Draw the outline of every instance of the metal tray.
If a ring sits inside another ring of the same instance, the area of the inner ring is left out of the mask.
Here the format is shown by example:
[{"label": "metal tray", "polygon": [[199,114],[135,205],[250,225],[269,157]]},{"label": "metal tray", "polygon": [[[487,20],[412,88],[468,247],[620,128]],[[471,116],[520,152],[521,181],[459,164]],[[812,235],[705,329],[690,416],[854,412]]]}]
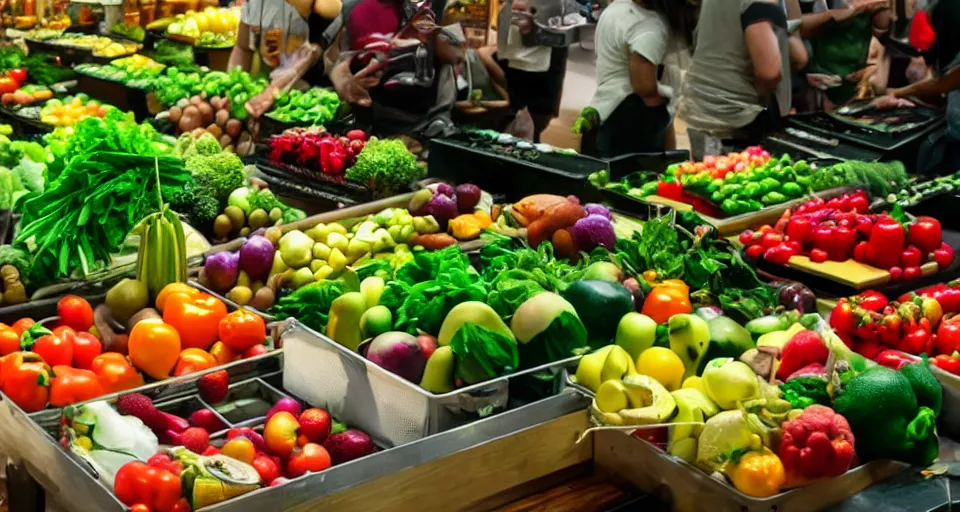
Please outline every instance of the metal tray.
[{"label": "metal tray", "polygon": [[[520,377],[548,371],[555,375],[550,385],[554,394],[564,388],[561,376],[563,368],[578,361],[579,356],[536,367],[443,394],[434,394],[379,366],[292,318],[281,330],[285,355],[283,388],[315,405],[324,407],[334,416],[367,432],[374,440],[387,446],[397,446],[457,427],[507,408],[511,385]],[[370,404],[366,407],[354,407],[356,403]]]}]

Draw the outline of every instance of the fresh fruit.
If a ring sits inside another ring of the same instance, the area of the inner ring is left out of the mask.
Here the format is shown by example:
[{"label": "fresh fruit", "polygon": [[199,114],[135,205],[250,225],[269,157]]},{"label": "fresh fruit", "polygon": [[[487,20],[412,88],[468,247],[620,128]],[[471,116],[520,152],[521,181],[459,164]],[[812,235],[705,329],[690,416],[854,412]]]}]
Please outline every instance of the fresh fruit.
[{"label": "fresh fruit", "polygon": [[330,436],[323,445],[329,453],[334,464],[340,464],[366,456],[375,452],[376,448],[372,440],[366,433],[353,429],[348,430]]},{"label": "fresh fruit", "polygon": [[151,297],[156,297],[164,287],[171,283],[184,283],[187,277],[186,245],[184,231],[179,216],[166,206],[158,211],[149,215],[141,221],[142,229],[137,259],[137,270],[136,279],[145,285]]},{"label": "fresh fruit", "polygon": [[615,339],[615,343],[626,350],[634,361],[638,360],[641,353],[653,346],[655,341],[657,325],[655,321],[648,316],[634,312],[630,312],[623,316],[618,323]]},{"label": "fresh fruit", "polygon": [[226,428],[226,426],[216,415],[212,410],[203,408],[205,409],[199,409],[190,414],[188,421],[191,426],[202,428],[210,433],[217,432]]},{"label": "fresh fruit", "polygon": [[272,416],[266,423],[263,436],[269,452],[282,458],[288,458],[296,446],[299,426],[297,419],[290,412],[282,411]]},{"label": "fresh fruit", "polygon": [[[42,357],[45,362],[52,367],[62,365],[71,366],[73,359],[73,345],[69,339],[53,334],[49,334],[40,337],[29,349]],[[71,332],[71,338],[75,337]]]},{"label": "fresh fruit", "polygon": [[227,441],[220,449],[221,454],[252,465],[256,456],[256,450],[252,441],[244,437],[237,437]]},{"label": "fresh fruit", "polygon": [[135,417],[139,419],[149,428],[154,429],[161,424],[160,411],[156,409],[151,399],[143,394],[136,393],[123,395],[118,398],[116,404],[117,411],[121,414]]},{"label": "fresh fruit", "polygon": [[392,313],[386,306],[376,305],[366,311],[361,317],[360,324],[361,333],[364,338],[374,338],[386,332],[390,331],[393,325]]},{"label": "fresh fruit", "polygon": [[276,402],[268,411],[265,416],[265,421],[269,421],[272,416],[280,412],[287,412],[296,417],[300,415],[302,409],[299,402],[294,399],[287,397],[283,397]]},{"label": "fresh fruit", "polygon": [[73,352],[73,367],[83,369],[91,369],[93,361],[96,357],[102,353],[102,345],[100,340],[95,336],[88,332],[78,332],[73,342],[74,349]]},{"label": "fresh fruit", "polygon": [[728,358],[721,358],[710,361],[702,374],[702,383],[708,397],[712,400],[723,410],[737,409],[737,403],[758,397],[760,389],[757,377],[753,370],[746,363]]},{"label": "fresh fruit", "polygon": [[203,453],[209,445],[209,434],[205,429],[197,427],[189,427],[179,434],[179,441],[184,447],[198,454]]},{"label": "fresh fruit", "polygon": [[201,398],[209,404],[215,404],[219,403],[225,399],[228,393],[229,379],[229,374],[225,369],[202,376],[197,383],[198,391]]},{"label": "fresh fruit", "polygon": [[171,326],[158,319],[140,321],[131,331],[128,345],[129,355],[133,365],[148,375],[158,380],[168,378],[178,359],[181,350],[179,333]]},{"label": "fresh fruit", "polygon": [[182,350],[173,372],[173,376],[178,376],[201,371],[211,368],[217,365],[216,359],[207,351],[197,348],[187,348]]},{"label": "fresh fruit", "polygon": [[637,360],[636,367],[637,373],[652,377],[662,384],[669,391],[679,390],[684,379],[685,367],[679,356],[671,350],[663,347],[652,347],[643,351]]},{"label": "fresh fruit", "polygon": [[146,307],[149,299],[147,289],[144,283],[136,280],[127,278],[122,280],[111,288],[107,293],[105,303],[110,311],[112,317],[119,322],[124,323],[138,311]]},{"label": "fresh fruit", "polygon": [[77,331],[88,331],[93,324],[93,309],[87,300],[74,295],[68,295],[61,298],[57,304],[57,313],[60,318],[61,323],[70,327]]},{"label": "fresh fruit", "polygon": [[319,408],[311,408],[303,411],[300,415],[298,419],[300,426],[300,433],[313,443],[318,443],[322,444],[330,434],[332,425],[332,419],[327,411]]},{"label": "fresh fruit", "polygon": [[266,327],[264,319],[260,316],[245,309],[239,309],[228,314],[219,322],[219,336],[221,341],[234,352],[242,352],[258,344],[262,344],[266,336]]},{"label": "fresh fruit", "polygon": [[290,459],[287,464],[287,476],[290,478],[296,478],[308,472],[317,472],[325,470],[331,466],[331,456],[324,447],[319,444],[313,443],[308,443],[302,447],[296,450]]},{"label": "fresh fruit", "polygon": [[[668,420],[676,409],[676,404],[672,396],[661,384],[651,377],[644,375],[635,374],[626,376],[622,381],[608,381],[600,386],[605,389],[604,400],[607,410],[601,409],[599,401],[594,399],[591,409],[591,414],[602,423],[608,425],[639,425],[659,423]],[[624,402],[623,398],[616,398],[616,393],[620,393],[626,400],[628,407],[615,411],[610,410],[611,406],[619,406]]]},{"label": "fresh fruit", "polygon": [[438,347],[428,359],[419,384],[422,388],[433,393],[440,394],[447,393],[453,391],[455,386],[455,358],[451,346],[444,346]]},{"label": "fresh fruit", "polygon": [[681,379],[695,375],[702,359],[708,350],[710,342],[710,331],[707,322],[698,316],[687,314],[678,314],[671,317],[668,322],[670,350],[677,354],[685,369],[684,374]]},{"label": "fresh fruit", "polygon": [[257,471],[263,483],[269,485],[282,476],[280,465],[269,456],[262,454],[257,454],[253,461],[252,465]]},{"label": "fresh fruit", "polygon": [[241,427],[239,428],[232,428],[227,431],[227,438],[228,440],[240,437],[244,437],[252,442],[258,452],[263,452],[267,450],[266,444],[264,438],[258,433],[250,427]]}]

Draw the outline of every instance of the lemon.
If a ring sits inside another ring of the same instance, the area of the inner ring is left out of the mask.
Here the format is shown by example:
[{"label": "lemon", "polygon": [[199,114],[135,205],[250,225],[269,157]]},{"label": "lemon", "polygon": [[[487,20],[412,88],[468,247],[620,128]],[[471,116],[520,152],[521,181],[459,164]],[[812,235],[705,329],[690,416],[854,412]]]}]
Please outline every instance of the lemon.
[{"label": "lemon", "polygon": [[681,387],[685,389],[688,388],[693,388],[705,392],[702,383],[701,377],[697,376],[691,376],[684,380]]},{"label": "lemon", "polygon": [[662,347],[652,347],[643,351],[638,358],[636,368],[639,374],[650,376],[659,382],[670,391],[680,389],[685,369],[680,357],[670,349]]}]

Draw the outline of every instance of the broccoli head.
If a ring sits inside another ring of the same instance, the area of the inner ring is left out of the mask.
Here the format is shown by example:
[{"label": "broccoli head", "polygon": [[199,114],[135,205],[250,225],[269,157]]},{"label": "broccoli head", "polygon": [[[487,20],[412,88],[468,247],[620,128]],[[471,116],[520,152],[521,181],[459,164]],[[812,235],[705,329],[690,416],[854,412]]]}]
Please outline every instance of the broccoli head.
[{"label": "broccoli head", "polygon": [[232,153],[225,152],[214,155],[200,155],[191,157],[186,160],[185,167],[192,172],[194,182],[198,189],[205,191],[209,195],[221,202],[226,201],[232,191],[243,186],[246,180],[243,162],[238,156]]},{"label": "broccoli head", "polygon": [[194,183],[190,183],[185,187],[176,191],[169,199],[170,205],[173,210],[188,217],[192,226],[201,227],[209,225],[221,211],[221,203]]}]

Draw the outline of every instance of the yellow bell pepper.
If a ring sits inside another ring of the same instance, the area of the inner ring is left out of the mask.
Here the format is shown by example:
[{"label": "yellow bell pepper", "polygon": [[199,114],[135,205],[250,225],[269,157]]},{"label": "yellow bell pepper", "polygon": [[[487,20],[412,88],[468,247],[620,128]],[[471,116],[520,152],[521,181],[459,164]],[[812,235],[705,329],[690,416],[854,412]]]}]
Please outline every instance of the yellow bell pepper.
[{"label": "yellow bell pepper", "polygon": [[786,482],[786,476],[784,467],[779,457],[767,448],[763,448],[763,451],[752,451],[745,454],[736,462],[730,461],[725,464],[723,470],[730,479],[736,489],[749,496],[756,497],[769,497],[779,492]]}]

